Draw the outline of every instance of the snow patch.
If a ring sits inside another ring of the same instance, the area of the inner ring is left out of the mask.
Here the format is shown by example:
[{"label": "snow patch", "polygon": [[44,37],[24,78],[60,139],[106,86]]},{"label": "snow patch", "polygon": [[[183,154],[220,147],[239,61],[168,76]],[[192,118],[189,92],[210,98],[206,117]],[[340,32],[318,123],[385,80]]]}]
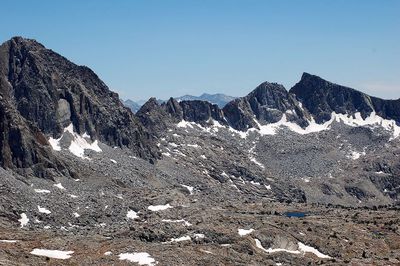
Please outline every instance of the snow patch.
[{"label": "snow patch", "polygon": [[260,186],[261,184],[261,183],[253,181],[251,181],[249,182],[253,185]]},{"label": "snow patch", "polygon": [[177,220],[163,219],[162,222],[173,223],[182,223],[186,226],[191,226],[192,224],[187,221],[183,219]]},{"label": "snow patch", "polygon": [[62,190],[65,190],[65,188],[63,187],[61,183],[57,183],[57,184],[52,185]]},{"label": "snow patch", "polygon": [[248,130],[249,131],[256,131],[261,135],[275,135],[281,127],[286,127],[290,129],[292,131],[296,133],[304,135],[305,134],[309,134],[311,133],[323,131],[329,129],[332,122],[333,122],[334,116],[332,116],[331,120],[328,121],[322,124],[317,124],[313,118],[312,117],[310,122],[309,120],[309,125],[305,128],[303,128],[296,124],[297,123],[289,122],[287,119],[286,114],[283,114],[281,119],[278,122],[272,123],[265,125],[261,125],[255,118],[254,121],[257,125],[259,127],[259,131],[253,128]]},{"label": "snow patch", "polygon": [[348,156],[347,154],[347,158],[354,160],[356,160],[360,158],[361,156],[365,156],[366,154],[366,152],[362,152],[352,151],[351,152]]},{"label": "snow patch", "polygon": [[[89,158],[84,156],[84,151],[87,149],[92,150],[96,152],[102,152],[102,151],[98,145],[98,141],[96,140],[90,144],[86,139],[91,137],[86,133],[81,136],[75,132],[74,131],[74,130],[72,122],[69,126],[64,129],[64,133],[68,132],[69,133],[71,134],[73,138],[70,145],[68,149],[71,153],[78,157],[85,159]],[[52,136],[49,140],[49,142],[54,151],[61,151],[61,149],[60,142],[63,137],[62,135],[59,139],[53,139]]]},{"label": "snow patch", "polygon": [[261,163],[258,161],[257,160],[257,159],[251,156],[249,158],[251,162],[252,162],[258,166],[263,169],[265,169],[265,166]]},{"label": "snow patch", "polygon": [[135,220],[133,219],[137,219],[140,217],[136,214],[138,213],[132,210],[129,210],[127,213],[126,217],[129,219]]},{"label": "snow patch", "polygon": [[21,217],[18,221],[20,222],[21,228],[27,225],[29,221],[29,220],[26,214],[25,213],[21,213],[20,216]]},{"label": "snow patch", "polygon": [[123,253],[119,254],[119,260],[126,260],[131,262],[135,262],[141,265],[153,266],[157,264],[158,262],[147,253],[145,252],[139,252],[137,253]]},{"label": "snow patch", "polygon": [[69,259],[74,252],[75,251],[64,251],[56,250],[38,249],[37,248],[30,252],[30,253],[34,255],[40,256],[44,256],[49,258],[62,259]]},{"label": "snow patch", "polygon": [[238,234],[241,236],[245,236],[253,232],[255,230],[253,229],[238,229]]},{"label": "snow patch", "polygon": [[179,122],[176,126],[180,128],[193,128],[193,124],[194,124],[196,123],[186,121],[184,120],[183,120]]},{"label": "snow patch", "polygon": [[50,213],[52,212],[47,209],[43,207],[38,206],[38,211],[41,213],[48,214],[52,214]]},{"label": "snow patch", "polygon": [[37,193],[50,193],[50,191],[45,189],[35,189],[33,190]]},{"label": "snow patch", "polygon": [[189,191],[190,195],[192,195],[194,190],[194,187],[182,184],[180,184],[181,186],[185,188]]},{"label": "snow patch", "polygon": [[201,147],[197,144],[187,144],[188,147],[196,148],[200,148]]},{"label": "snow patch", "polygon": [[205,237],[205,235],[200,233],[195,233],[197,234],[194,234],[195,239],[198,239],[196,240],[200,239],[204,239]]},{"label": "snow patch", "polygon": [[60,141],[62,137],[58,138],[60,139],[55,139],[51,137],[50,137],[48,141],[49,141],[49,143],[51,146],[53,150],[57,151],[61,151]]},{"label": "snow patch", "polygon": [[172,208],[174,207],[169,204],[165,204],[167,205],[150,205],[148,208],[149,210],[154,212],[159,211],[165,210],[171,208]]},{"label": "snow patch", "polygon": [[300,254],[300,251],[298,250],[289,250],[281,248],[273,249],[272,248],[266,249],[263,247],[260,241],[261,240],[255,239],[256,247],[262,250],[267,253],[284,252],[290,253],[293,254]]},{"label": "snow patch", "polygon": [[318,257],[321,258],[326,259],[330,259],[331,257],[322,253],[316,249],[310,246],[306,245],[301,242],[298,242],[298,249],[296,250],[290,250],[282,248],[278,248],[274,249],[271,248],[267,249],[264,248],[261,243],[258,239],[254,239],[256,244],[256,247],[262,250],[267,253],[285,252],[293,254],[299,254],[312,253]]},{"label": "snow patch", "polygon": [[191,237],[189,236],[181,236],[183,237],[175,238],[171,238],[170,242],[178,242],[187,241],[191,241]]},{"label": "snow patch", "polygon": [[[261,135],[275,135],[281,127],[285,127],[294,132],[302,135],[324,131],[330,129],[333,122],[341,122],[349,126],[355,127],[362,126],[370,126],[374,127],[379,126],[392,133],[391,141],[400,136],[400,127],[395,120],[391,120],[385,119],[376,114],[376,112],[372,112],[369,116],[363,119],[360,112],[358,112],[353,115],[343,114],[338,114],[332,111],[330,120],[325,122],[326,123],[318,124],[312,117],[308,122],[308,126],[304,128],[300,127],[298,124],[288,121],[286,114],[285,112],[278,122],[262,125],[255,119],[254,120],[259,129],[251,128],[246,131],[239,131],[230,127],[223,126],[217,121],[212,120],[213,126],[205,128],[202,126],[193,122],[188,122],[183,120],[177,124],[177,127],[187,128],[188,127],[192,128],[196,126],[205,131],[210,133],[219,131],[219,128],[225,128],[231,132],[238,135],[245,140],[251,132],[257,132]],[[286,113],[293,113],[290,110]]]},{"label": "snow patch", "polygon": [[331,257],[322,253],[316,249],[310,246],[308,246],[300,242],[298,242],[298,246],[300,251],[304,253],[312,253],[317,256],[317,257],[326,259],[330,259]]},{"label": "snow patch", "polygon": [[1,243],[14,243],[18,242],[18,240],[0,240]]},{"label": "snow patch", "polygon": [[179,146],[175,143],[171,142],[167,144],[169,144],[169,145],[175,148]]}]

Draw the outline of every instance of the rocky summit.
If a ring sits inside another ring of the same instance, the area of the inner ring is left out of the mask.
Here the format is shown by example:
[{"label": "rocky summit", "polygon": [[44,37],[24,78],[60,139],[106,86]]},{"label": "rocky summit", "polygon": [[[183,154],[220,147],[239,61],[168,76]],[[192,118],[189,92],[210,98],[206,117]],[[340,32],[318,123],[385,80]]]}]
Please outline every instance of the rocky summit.
[{"label": "rocky summit", "polygon": [[118,94],[111,91],[89,67],[77,65],[33,40],[16,37],[0,45],[0,265],[321,265],[400,265],[400,100],[385,100],[370,96],[354,89],[332,83],[314,75],[304,73],[299,82],[289,90],[277,83],[263,82],[246,96],[233,99],[224,106],[196,99],[159,101],[152,97],[134,114],[120,102]]}]

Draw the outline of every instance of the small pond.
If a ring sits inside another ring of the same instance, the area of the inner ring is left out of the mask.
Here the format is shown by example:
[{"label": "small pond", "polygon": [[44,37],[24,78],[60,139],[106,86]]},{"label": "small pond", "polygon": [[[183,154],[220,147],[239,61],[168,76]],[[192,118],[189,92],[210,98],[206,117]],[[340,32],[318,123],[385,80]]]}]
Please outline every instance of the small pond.
[{"label": "small pond", "polygon": [[308,214],[305,212],[285,212],[283,215],[290,218],[294,217],[295,218],[303,218],[307,216]]}]

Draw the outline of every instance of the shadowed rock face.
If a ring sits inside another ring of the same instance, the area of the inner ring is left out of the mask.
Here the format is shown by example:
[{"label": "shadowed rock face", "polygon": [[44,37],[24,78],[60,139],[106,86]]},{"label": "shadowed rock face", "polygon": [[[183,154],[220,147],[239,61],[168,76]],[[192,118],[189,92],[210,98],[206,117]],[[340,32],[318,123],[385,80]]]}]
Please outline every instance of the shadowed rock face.
[{"label": "shadowed rock face", "polygon": [[376,113],[384,118],[400,121],[400,100],[385,100],[369,96],[359,91],[343,86],[332,83],[317,76],[304,73],[301,79],[289,92],[293,94],[302,102],[304,106],[315,118],[317,122],[324,122],[330,119],[332,111],[333,112],[344,114],[353,114],[357,112],[360,112],[363,118],[367,117],[371,112],[376,111]]},{"label": "shadowed rock face", "polygon": [[168,126],[173,123],[177,123],[180,121],[179,114],[181,113],[181,109],[178,102],[175,100],[171,99],[165,104],[161,104],[154,98],[150,98],[139,110],[136,115],[144,126],[151,132],[156,135],[160,132],[167,130]]},{"label": "shadowed rock face", "polygon": [[202,125],[212,123],[211,120],[215,120],[222,124],[226,124],[223,112],[217,105],[204,101],[195,100],[193,101],[183,101],[179,102],[175,99],[171,98],[165,103],[160,104],[155,98],[150,98],[139,110],[136,115],[145,127],[155,134],[167,129],[171,124],[175,124],[183,120],[191,122],[195,122]]},{"label": "shadowed rock face", "polygon": [[179,103],[180,107],[181,107],[182,111],[181,115],[183,119],[187,121],[198,122],[201,124],[205,124],[207,122],[211,119],[215,120],[221,123],[226,124],[222,110],[215,104],[212,104],[208,102],[204,101],[194,100],[196,101],[183,101]]},{"label": "shadowed rock face", "polygon": [[1,139],[1,165],[8,167],[28,167],[42,162],[51,158],[50,152],[44,151],[48,143],[44,134],[58,138],[65,127],[72,123],[76,131],[80,134],[87,132],[92,138],[113,146],[125,146],[135,151],[138,156],[151,160],[157,158],[158,154],[150,136],[137,118],[126,108],[120,102],[117,94],[110,91],[106,85],[88,67],[78,66],[33,40],[16,37],[0,46],[0,108],[2,134]]},{"label": "shadowed rock face", "polygon": [[[224,108],[224,113],[231,126],[240,130],[245,130],[252,127],[258,127],[254,119],[257,119],[260,124],[273,123],[279,121],[284,113],[286,114],[288,120],[297,123],[302,126],[307,126],[308,124],[306,118],[308,115],[302,108],[301,110],[299,103],[294,96],[287,92],[287,91],[282,85],[275,83],[264,82],[253,91],[245,97],[239,98],[227,104]],[[288,111],[291,113],[286,113]]]}]

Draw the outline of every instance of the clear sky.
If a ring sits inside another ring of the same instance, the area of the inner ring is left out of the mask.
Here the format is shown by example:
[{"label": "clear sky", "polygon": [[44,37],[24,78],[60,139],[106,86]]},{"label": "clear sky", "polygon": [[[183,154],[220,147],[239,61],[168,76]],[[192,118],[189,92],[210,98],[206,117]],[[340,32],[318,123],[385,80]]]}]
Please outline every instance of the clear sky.
[{"label": "clear sky", "polygon": [[1,1],[0,24],[0,38],[2,43],[13,36],[33,38],[78,64],[89,66],[115,91],[124,99],[146,99],[152,96],[164,99],[170,96],[220,92],[235,96],[244,96],[263,81],[279,82],[289,89],[300,79],[302,72],[309,72],[340,84],[350,86],[376,96],[387,98],[400,98],[400,1],[392,0],[329,0],[302,1],[268,0],[180,0],[107,1],[93,0],[43,0],[37,1],[23,0]]}]

